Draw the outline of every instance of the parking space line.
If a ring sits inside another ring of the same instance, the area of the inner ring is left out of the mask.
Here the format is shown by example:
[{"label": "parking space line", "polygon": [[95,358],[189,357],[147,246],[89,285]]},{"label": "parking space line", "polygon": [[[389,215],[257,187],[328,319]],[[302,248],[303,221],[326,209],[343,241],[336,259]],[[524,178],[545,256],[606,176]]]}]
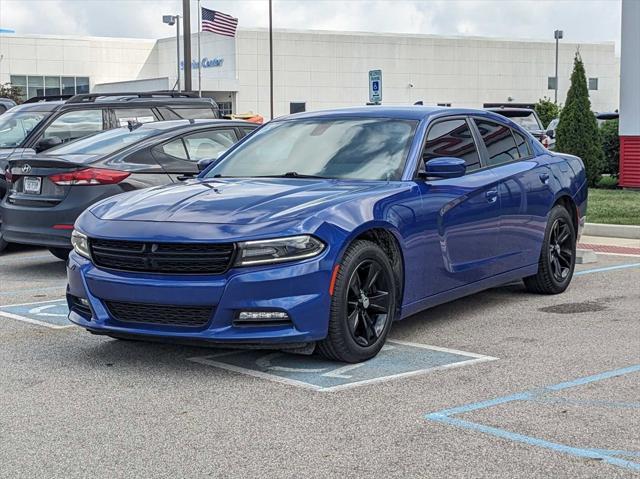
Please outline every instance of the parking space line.
[{"label": "parking space line", "polygon": [[[512,441],[519,442],[579,457],[600,460],[616,466],[622,467],[636,471],[640,471],[640,463],[617,457],[638,457],[636,451],[610,450],[575,447],[513,432],[496,427],[489,426],[458,418],[453,416],[460,414],[467,413],[515,401],[536,401],[541,395],[563,390],[633,373],[640,372],[640,364],[631,366],[576,379],[541,388],[483,401],[446,409],[424,415],[425,419],[436,422],[476,431]],[[635,409],[635,403],[631,403]]]},{"label": "parking space line", "polygon": [[630,263],[626,264],[611,266],[607,267],[584,270],[575,272],[573,276],[578,276],[593,273],[603,272],[617,270],[621,269],[636,268],[640,267],[640,263]]}]

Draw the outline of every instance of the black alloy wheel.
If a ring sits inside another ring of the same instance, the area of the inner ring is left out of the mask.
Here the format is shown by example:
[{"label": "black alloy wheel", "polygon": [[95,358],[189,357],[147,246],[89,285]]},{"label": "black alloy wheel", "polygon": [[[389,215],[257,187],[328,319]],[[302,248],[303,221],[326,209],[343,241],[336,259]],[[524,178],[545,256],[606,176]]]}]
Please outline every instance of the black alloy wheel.
[{"label": "black alloy wheel", "polygon": [[549,214],[541,253],[539,258],[537,274],[524,278],[524,283],[528,291],[540,294],[559,294],[566,290],[572,280],[576,259],[576,244],[577,240],[575,226],[568,210],[563,205],[555,205]]},{"label": "black alloy wheel", "polygon": [[358,265],[351,276],[347,293],[347,323],[351,334],[356,343],[364,347],[369,347],[377,341],[385,327],[390,315],[389,281],[386,275],[382,274],[382,266],[374,260],[365,260]]},{"label": "black alloy wheel", "polygon": [[348,247],[338,267],[331,301],[327,337],[317,343],[317,349],[320,354],[329,359],[351,363],[361,362],[373,358],[382,348],[397,313],[397,301],[400,294],[391,260],[379,244],[367,240],[358,240]]},{"label": "black alloy wheel", "polygon": [[568,276],[573,266],[574,247],[573,240],[570,228],[564,218],[558,218],[552,225],[549,246],[549,260],[550,266],[554,279],[559,282],[563,282]]}]

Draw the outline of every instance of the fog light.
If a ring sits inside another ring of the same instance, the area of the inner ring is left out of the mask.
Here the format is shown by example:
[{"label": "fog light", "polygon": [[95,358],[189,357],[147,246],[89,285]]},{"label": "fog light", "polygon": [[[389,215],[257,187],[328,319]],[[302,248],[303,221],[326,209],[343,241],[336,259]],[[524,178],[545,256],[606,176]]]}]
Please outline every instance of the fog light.
[{"label": "fog light", "polygon": [[285,321],[289,320],[289,316],[286,312],[276,311],[241,311],[238,316],[239,321],[260,321],[262,320],[267,321],[271,320],[280,321]]},{"label": "fog light", "polygon": [[80,304],[87,307],[90,307],[90,304],[88,300],[84,298],[77,298]]}]

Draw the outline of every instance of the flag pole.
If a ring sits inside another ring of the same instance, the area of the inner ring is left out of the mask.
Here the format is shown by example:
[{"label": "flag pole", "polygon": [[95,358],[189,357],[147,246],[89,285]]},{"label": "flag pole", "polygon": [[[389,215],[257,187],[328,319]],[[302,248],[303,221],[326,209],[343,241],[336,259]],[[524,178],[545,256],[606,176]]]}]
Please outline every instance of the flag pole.
[{"label": "flag pole", "polygon": [[200,3],[201,0],[198,0],[197,5],[198,3],[198,23],[199,21],[198,30],[198,39],[197,43],[198,61],[198,87],[199,97],[202,97],[201,80],[201,63],[202,59],[201,54],[201,36],[202,28],[201,30],[202,20],[202,11]]},{"label": "flag pole", "polygon": [[270,119],[273,119],[274,115],[273,87],[273,55],[272,20],[272,0],[269,0],[269,46],[270,68]]}]

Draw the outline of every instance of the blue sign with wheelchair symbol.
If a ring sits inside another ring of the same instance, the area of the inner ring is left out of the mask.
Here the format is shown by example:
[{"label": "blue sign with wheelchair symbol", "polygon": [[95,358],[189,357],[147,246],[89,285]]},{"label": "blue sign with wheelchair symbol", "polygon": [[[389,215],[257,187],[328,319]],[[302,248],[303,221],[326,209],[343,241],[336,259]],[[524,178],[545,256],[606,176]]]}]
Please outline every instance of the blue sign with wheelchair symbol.
[{"label": "blue sign with wheelchair symbol", "polygon": [[46,301],[4,306],[0,307],[0,317],[13,319],[33,324],[54,328],[63,328],[72,326],[67,317],[69,312],[66,299],[59,299]]}]

